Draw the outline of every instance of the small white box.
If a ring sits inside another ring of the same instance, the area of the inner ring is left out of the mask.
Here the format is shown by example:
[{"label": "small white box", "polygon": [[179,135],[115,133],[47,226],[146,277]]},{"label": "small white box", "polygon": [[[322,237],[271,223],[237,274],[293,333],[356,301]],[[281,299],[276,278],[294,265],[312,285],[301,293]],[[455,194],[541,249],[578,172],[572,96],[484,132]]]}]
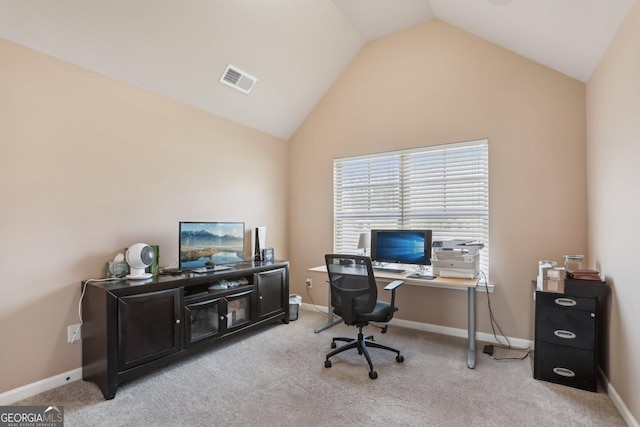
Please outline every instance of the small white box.
[{"label": "small white box", "polygon": [[551,269],[557,266],[557,262],[548,260],[538,261],[539,271],[538,277],[540,277],[544,280],[548,279],[548,277],[547,272]]},{"label": "small white box", "polygon": [[562,280],[555,280],[549,279],[551,280],[547,280],[546,289],[544,289],[544,291],[549,292],[564,293],[564,281]]},{"label": "small white box", "polygon": [[537,284],[536,288],[538,291],[551,292],[564,293],[564,280],[544,279],[539,275],[537,278]]},{"label": "small white box", "polygon": [[545,270],[546,276],[547,279],[560,280],[564,280],[565,275],[565,271],[564,267],[553,267],[553,268]]}]

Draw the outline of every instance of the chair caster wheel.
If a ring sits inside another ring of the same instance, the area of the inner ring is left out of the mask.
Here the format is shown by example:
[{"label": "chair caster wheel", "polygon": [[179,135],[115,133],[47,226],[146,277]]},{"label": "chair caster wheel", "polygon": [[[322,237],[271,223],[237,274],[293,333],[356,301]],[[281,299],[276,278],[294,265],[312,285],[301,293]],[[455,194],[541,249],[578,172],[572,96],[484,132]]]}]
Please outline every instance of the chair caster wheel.
[{"label": "chair caster wheel", "polygon": [[370,379],[375,380],[378,376],[377,372],[375,371],[370,371],[369,374]]},{"label": "chair caster wheel", "polygon": [[325,368],[330,368],[332,365],[330,360],[325,360],[324,364]]},{"label": "chair caster wheel", "polygon": [[400,363],[404,362],[404,357],[402,355],[398,355],[396,356],[396,360],[399,364]]},{"label": "chair caster wheel", "polygon": [[336,343],[334,342],[331,343],[331,348],[334,349],[337,347]]}]

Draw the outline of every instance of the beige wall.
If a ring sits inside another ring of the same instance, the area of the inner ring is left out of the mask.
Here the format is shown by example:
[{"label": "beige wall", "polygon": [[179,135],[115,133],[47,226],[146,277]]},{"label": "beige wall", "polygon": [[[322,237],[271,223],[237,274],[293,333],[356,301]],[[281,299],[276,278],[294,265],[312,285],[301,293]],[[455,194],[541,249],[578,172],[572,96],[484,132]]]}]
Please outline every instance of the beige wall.
[{"label": "beige wall", "polygon": [[[2,269],[0,308],[0,393],[38,380],[81,367],[81,345],[66,343],[67,325],[78,323],[77,309],[81,280],[104,276],[104,263],[127,246],[138,241],[160,245],[160,265],[176,265],[178,224],[180,220],[245,221],[247,229],[266,224],[268,242],[280,257],[287,258],[287,142],[54,59],[0,39],[0,226],[0,265]],[[246,254],[250,256],[250,239],[247,232]]]},{"label": "beige wall", "polygon": [[640,157],[640,57],[638,49],[640,45],[640,3],[636,2],[587,85],[588,186],[589,206],[589,243],[592,265],[603,272],[611,291],[609,302],[607,352],[603,368],[610,381],[636,420],[640,420],[640,313],[638,306],[640,299],[640,286],[638,278],[638,263],[634,243],[640,236],[640,199],[637,195],[640,181],[640,169],[637,164]]},{"label": "beige wall", "polygon": [[[249,228],[267,224],[269,241],[280,257],[292,260],[292,290],[310,301],[303,287],[307,268],[322,264],[323,254],[332,250],[332,158],[488,137],[490,146],[491,277],[497,288],[491,299],[496,318],[507,335],[531,339],[532,312],[531,285],[538,259],[560,259],[563,253],[587,253],[587,206],[589,215],[589,265],[602,270],[611,288],[608,347],[604,370],[635,418],[640,419],[640,372],[635,361],[640,351],[636,302],[640,294],[632,276],[636,265],[628,260],[629,236],[637,235],[640,204],[630,184],[639,181],[634,161],[638,157],[640,66],[635,47],[640,40],[640,5],[636,4],[586,89],[583,84],[436,20],[366,44],[294,136],[288,150],[286,142],[70,65],[0,39],[0,264],[3,270],[0,305],[0,342],[12,344],[0,353],[0,393],[81,366],[80,346],[66,344],[66,326],[76,322],[81,279],[103,276],[104,262],[136,240],[161,245],[161,265],[173,265],[177,258],[177,223],[181,220],[240,220]],[[465,293],[404,286],[399,293],[400,318],[465,329]],[[310,291],[315,303],[327,305],[323,276],[313,275],[315,287]],[[479,297],[479,331],[490,332],[485,296]],[[587,205],[586,164],[589,184]]]},{"label": "beige wall", "polygon": [[[585,85],[577,81],[439,21],[431,21],[365,45],[299,129],[290,142],[290,258],[292,262],[292,291],[301,294],[309,302],[304,286],[307,268],[323,264],[323,254],[332,251],[332,158],[484,138],[489,139],[491,278],[497,289],[490,297],[494,314],[506,335],[532,339],[533,308],[531,280],[537,275],[537,260],[552,259],[560,262],[564,253],[587,253]],[[398,293],[398,318],[466,329],[466,296],[464,292],[405,286]],[[485,294],[478,297],[478,322],[480,331],[491,332]],[[325,278],[316,273],[311,295],[317,304],[326,305]]]}]

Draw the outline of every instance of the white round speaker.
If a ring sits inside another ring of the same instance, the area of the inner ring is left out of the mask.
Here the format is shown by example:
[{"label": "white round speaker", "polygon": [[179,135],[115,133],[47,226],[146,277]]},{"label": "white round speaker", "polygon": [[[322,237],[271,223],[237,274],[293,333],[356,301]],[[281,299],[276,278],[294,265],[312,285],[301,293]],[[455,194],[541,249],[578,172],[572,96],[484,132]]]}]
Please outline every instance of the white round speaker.
[{"label": "white round speaker", "polygon": [[125,257],[130,269],[130,273],[125,277],[128,279],[133,279],[135,280],[152,278],[152,273],[146,273],[145,269],[153,263],[154,257],[154,251],[150,245],[143,243],[136,243],[127,249]]}]

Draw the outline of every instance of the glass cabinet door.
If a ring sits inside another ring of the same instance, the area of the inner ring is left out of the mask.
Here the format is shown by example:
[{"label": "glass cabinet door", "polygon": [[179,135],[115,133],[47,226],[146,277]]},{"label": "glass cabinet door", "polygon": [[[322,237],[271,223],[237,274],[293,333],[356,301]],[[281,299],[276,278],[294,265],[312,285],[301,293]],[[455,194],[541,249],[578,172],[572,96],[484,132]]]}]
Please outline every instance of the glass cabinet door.
[{"label": "glass cabinet door", "polygon": [[187,346],[198,341],[214,336],[220,333],[220,298],[216,298],[196,303],[190,304],[185,307],[185,319],[187,322]]},{"label": "glass cabinet door", "polygon": [[227,322],[226,324],[228,330],[250,322],[251,320],[251,310],[250,303],[252,291],[249,291],[225,297],[227,301]]}]

